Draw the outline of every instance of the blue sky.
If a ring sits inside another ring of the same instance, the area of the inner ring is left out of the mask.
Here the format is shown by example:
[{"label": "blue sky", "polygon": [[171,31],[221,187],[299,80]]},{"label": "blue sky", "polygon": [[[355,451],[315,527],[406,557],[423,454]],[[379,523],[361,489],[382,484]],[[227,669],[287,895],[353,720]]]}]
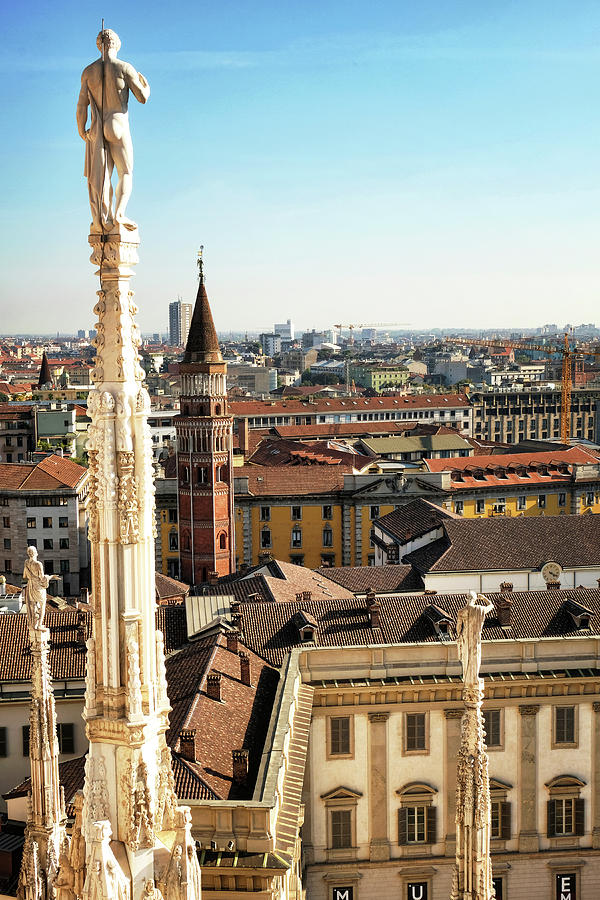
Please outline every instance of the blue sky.
[{"label": "blue sky", "polygon": [[86,238],[90,218],[83,169],[84,148],[73,119],[81,70],[96,57],[95,39],[102,15],[123,40],[120,55],[145,74],[153,92],[145,108],[131,100],[130,111],[135,150],[134,192],[127,211],[140,225],[142,243],[134,286],[143,331],[165,330],[168,300],[194,298],[196,247],[204,243],[208,288],[218,329],[268,329],[290,315],[299,326],[323,326],[336,322],[409,322],[415,327],[492,327],[596,321],[598,301],[600,6],[597,2],[405,0],[242,0],[214,2],[128,3],[34,2],[5,8],[0,87],[3,140],[0,149],[2,260],[0,332],[69,330],[93,326],[94,278]]}]

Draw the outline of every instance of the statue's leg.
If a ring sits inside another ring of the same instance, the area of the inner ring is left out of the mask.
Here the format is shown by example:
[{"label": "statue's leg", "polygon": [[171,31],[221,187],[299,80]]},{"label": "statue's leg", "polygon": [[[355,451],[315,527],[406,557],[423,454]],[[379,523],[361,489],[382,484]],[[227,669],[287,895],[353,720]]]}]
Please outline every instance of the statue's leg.
[{"label": "statue's leg", "polygon": [[132,190],[133,156],[133,147],[130,134],[128,130],[124,133],[120,142],[111,144],[111,149],[119,177],[116,193],[115,221],[135,227],[133,222],[124,215]]}]

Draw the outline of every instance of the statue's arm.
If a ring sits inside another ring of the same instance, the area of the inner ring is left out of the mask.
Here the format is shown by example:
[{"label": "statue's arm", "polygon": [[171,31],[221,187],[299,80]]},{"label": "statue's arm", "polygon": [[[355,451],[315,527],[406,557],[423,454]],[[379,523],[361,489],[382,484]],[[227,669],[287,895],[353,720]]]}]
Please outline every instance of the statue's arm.
[{"label": "statue's arm", "polygon": [[482,607],[484,611],[485,615],[494,610],[495,610],[495,608],[494,604],[485,597],[481,597],[482,600],[483,598],[486,602],[484,606],[482,603]]},{"label": "statue's arm", "polygon": [[127,64],[125,68],[125,74],[127,83],[129,88],[140,103],[145,104],[150,95],[150,87],[147,81],[143,75],[135,70],[133,66]]},{"label": "statue's arm", "polygon": [[84,71],[82,75],[80,92],[76,109],[76,118],[78,131],[82,139],[86,141],[86,132],[87,112],[89,104],[89,96],[87,82]]}]

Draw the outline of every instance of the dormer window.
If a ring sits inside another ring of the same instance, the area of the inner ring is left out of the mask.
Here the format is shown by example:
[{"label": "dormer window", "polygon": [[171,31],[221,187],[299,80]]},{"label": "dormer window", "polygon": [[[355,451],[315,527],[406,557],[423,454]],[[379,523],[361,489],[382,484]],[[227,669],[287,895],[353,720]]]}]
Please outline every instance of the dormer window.
[{"label": "dormer window", "polygon": [[316,634],[318,626],[318,622],[314,617],[302,610],[292,616],[292,622],[297,629],[301,643],[308,643],[315,642]]},{"label": "dormer window", "polygon": [[429,620],[437,636],[443,641],[450,640],[450,626],[452,619],[450,615],[440,607],[434,604],[430,604],[424,611],[423,615]]},{"label": "dormer window", "polygon": [[588,629],[590,625],[590,620],[594,612],[575,600],[570,599],[564,602],[563,607],[578,630]]}]

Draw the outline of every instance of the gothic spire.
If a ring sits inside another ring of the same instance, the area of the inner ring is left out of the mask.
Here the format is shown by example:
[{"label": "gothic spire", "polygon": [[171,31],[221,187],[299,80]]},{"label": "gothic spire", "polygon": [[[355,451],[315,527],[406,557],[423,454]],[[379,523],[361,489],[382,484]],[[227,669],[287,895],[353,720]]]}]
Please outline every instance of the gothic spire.
[{"label": "gothic spire", "polygon": [[184,364],[203,363],[222,363],[222,359],[215,327],[205,286],[202,253],[202,246],[198,255],[199,281],[198,290],[183,361]]},{"label": "gothic spire", "polygon": [[38,381],[38,388],[42,388],[46,385],[52,383],[52,378],[47,357],[46,350],[43,353],[40,371]]}]

